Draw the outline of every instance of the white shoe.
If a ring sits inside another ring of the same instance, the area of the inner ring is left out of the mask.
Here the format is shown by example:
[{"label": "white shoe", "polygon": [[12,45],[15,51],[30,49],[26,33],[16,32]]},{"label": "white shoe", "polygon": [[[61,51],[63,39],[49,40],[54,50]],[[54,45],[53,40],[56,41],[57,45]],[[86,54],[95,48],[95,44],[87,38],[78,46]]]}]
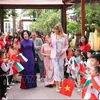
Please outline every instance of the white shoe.
[{"label": "white shoe", "polygon": [[9,90],[13,87],[10,86],[6,88],[8,89],[6,90]]},{"label": "white shoe", "polygon": [[80,92],[83,90],[79,89],[76,91]]},{"label": "white shoe", "polygon": [[14,86],[15,84],[16,83],[12,83],[11,81],[11,86]]},{"label": "white shoe", "polygon": [[9,97],[6,97],[7,100],[8,100]]},{"label": "white shoe", "polygon": [[7,91],[5,94],[6,97],[7,93]]},{"label": "white shoe", "polygon": [[60,90],[62,87],[59,87]]},{"label": "white shoe", "polygon": [[58,90],[57,88],[56,92],[60,92],[59,88]]},{"label": "white shoe", "polygon": [[8,100],[8,97],[2,97],[2,100]]}]

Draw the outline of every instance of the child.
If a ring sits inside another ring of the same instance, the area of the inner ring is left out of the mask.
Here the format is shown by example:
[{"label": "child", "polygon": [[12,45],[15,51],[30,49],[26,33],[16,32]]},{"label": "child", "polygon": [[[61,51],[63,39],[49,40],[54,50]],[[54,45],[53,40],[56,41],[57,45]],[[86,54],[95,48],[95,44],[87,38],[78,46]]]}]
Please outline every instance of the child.
[{"label": "child", "polygon": [[86,54],[83,52],[81,52],[80,58],[81,62],[80,60],[79,71],[79,89],[76,91],[80,92],[81,91],[83,86],[86,81],[86,77],[85,68],[86,70],[85,62],[87,59]]},{"label": "child", "polygon": [[[95,99],[93,97],[91,96],[90,100],[93,99],[96,100],[96,99],[100,99],[100,66],[95,66],[94,68],[93,66],[93,71],[92,69],[90,73],[92,77],[91,91],[92,92],[90,93],[95,95]],[[93,81],[94,79],[95,83]],[[97,85],[96,86],[96,84],[97,84]]]},{"label": "child", "polygon": [[[78,49],[75,51],[75,61],[76,61],[76,65],[74,61],[74,65],[76,68],[75,68],[75,81],[76,81],[76,84],[78,86],[80,84],[79,65],[81,60],[80,58],[80,55],[81,55],[81,50]],[[77,66],[76,66],[77,65]]]},{"label": "child", "polygon": [[[7,96],[6,98],[5,92],[6,94],[7,81],[6,76],[9,74],[10,68],[9,66],[11,65],[11,61],[7,61],[9,60],[6,58],[5,59],[5,54],[3,50],[0,50],[0,82],[1,86],[0,84],[1,88],[0,86],[1,90],[1,92],[0,90],[2,100],[7,100],[8,98]],[[7,66],[7,64],[8,64],[8,65]]]},{"label": "child", "polygon": [[100,65],[100,54],[94,54],[93,56],[92,54],[91,61],[91,70],[93,66],[94,67]]},{"label": "child", "polygon": [[[67,57],[64,65],[65,69],[64,67],[65,71],[64,69],[64,74],[65,78],[71,78],[69,77],[74,78],[73,74],[71,72],[72,67],[75,56],[74,58],[74,51],[76,51],[72,48],[70,48],[70,56],[71,54],[69,61]],[[71,74],[72,74],[72,75],[71,76]]]},{"label": "child", "polygon": [[3,59],[5,58],[4,55],[4,51],[2,50],[0,50],[0,59],[2,62],[0,64],[0,80],[1,88],[0,86],[1,90],[1,92],[0,90],[2,100],[6,100],[8,98],[5,96],[7,84],[6,76],[8,71],[9,71],[9,67],[8,67],[4,64],[8,62],[8,60],[7,59]]}]

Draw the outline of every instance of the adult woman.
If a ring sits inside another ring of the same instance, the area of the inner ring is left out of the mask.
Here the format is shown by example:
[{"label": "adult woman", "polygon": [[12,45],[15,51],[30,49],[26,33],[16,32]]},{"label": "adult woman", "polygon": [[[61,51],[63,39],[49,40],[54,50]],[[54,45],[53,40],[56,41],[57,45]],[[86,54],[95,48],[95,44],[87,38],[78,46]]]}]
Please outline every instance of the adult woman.
[{"label": "adult woman", "polygon": [[63,67],[64,63],[64,59],[66,58],[66,51],[68,48],[68,37],[64,32],[62,27],[61,24],[58,24],[54,26],[54,34],[51,34],[51,40],[48,42],[52,43],[50,44],[51,48],[51,53],[50,57],[52,58],[52,62],[54,67],[54,78],[56,85],[56,90],[58,93],[61,87],[61,84],[64,77],[64,65]]},{"label": "adult woman", "polygon": [[41,52],[41,53],[44,57],[44,65],[46,74],[45,79],[45,86],[52,86],[54,83],[54,70],[51,59],[50,60],[51,47],[50,47],[48,39],[50,39],[49,35],[46,35],[45,40],[46,43],[42,45]]},{"label": "adult woman", "polygon": [[91,48],[92,47],[88,44],[87,37],[85,36],[81,36],[79,49],[83,52],[87,53],[87,50],[88,52]]},{"label": "adult woman", "polygon": [[21,87],[23,89],[25,89],[35,87],[37,86],[36,80],[36,76],[34,64],[35,58],[35,52],[34,45],[33,41],[29,39],[29,35],[30,35],[29,31],[25,30],[22,32],[22,37],[23,39],[20,44],[20,50],[22,53],[28,60],[27,62],[22,63],[23,67],[25,68],[22,72]]}]

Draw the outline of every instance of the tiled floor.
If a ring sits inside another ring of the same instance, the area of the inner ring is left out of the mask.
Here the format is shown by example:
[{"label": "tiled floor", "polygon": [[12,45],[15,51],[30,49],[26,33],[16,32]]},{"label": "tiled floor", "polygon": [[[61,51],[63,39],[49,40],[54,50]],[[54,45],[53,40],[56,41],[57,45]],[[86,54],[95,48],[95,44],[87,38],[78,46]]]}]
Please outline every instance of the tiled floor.
[{"label": "tiled floor", "polygon": [[9,98],[9,100],[27,100],[25,99],[30,100],[42,100],[40,99],[45,100],[56,100],[54,99],[59,100],[65,100],[74,99],[78,100],[79,99],[80,100],[81,98],[81,93],[79,93],[74,90],[73,95],[72,93],[72,97],[68,97],[60,94],[61,93],[57,93],[55,90],[55,87],[51,88],[45,87],[43,82],[37,81],[38,86],[36,88],[28,89],[20,89],[20,84],[19,83],[12,87],[12,89],[7,91],[8,95],[7,95]]}]

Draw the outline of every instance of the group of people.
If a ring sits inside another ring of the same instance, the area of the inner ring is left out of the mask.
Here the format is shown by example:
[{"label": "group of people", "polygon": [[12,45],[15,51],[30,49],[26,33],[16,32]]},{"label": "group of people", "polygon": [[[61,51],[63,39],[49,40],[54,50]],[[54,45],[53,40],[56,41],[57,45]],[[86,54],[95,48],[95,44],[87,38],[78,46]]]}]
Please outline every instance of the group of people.
[{"label": "group of people", "polygon": [[100,98],[100,50],[96,51],[92,50],[90,45],[88,44],[86,36],[81,36],[80,40],[80,44],[78,48],[74,49],[76,48],[69,48],[69,53],[66,60],[65,67],[67,67],[67,72],[66,70],[65,77],[68,78],[68,77],[75,81],[76,88],[75,88],[77,91],[82,93],[82,98],[84,99],[95,100],[99,100]]},{"label": "group of people", "polygon": [[[19,36],[19,34],[15,34],[15,35],[11,37],[10,35],[6,36],[6,38],[4,37],[4,33],[1,32],[0,35],[0,94],[0,99],[5,100],[7,99],[6,94],[7,80],[9,81],[10,79],[9,85],[10,85],[14,75],[10,73],[12,69],[12,66],[14,62],[12,59],[10,59],[13,55],[9,53],[9,49],[13,49],[17,51],[15,52],[20,52],[29,60],[26,62],[20,62],[24,68],[24,70],[20,72],[21,76],[21,84],[20,88],[24,89],[33,88],[37,87],[37,67],[39,68],[40,76],[40,81],[45,83],[45,87],[50,86],[50,87],[55,85],[56,87],[56,92],[59,92],[62,86],[62,82],[64,78],[68,78],[74,80],[76,84],[76,87],[77,91],[82,91],[82,88],[84,88],[84,85],[90,76],[97,77],[98,82],[100,82],[100,52],[97,53],[93,50],[91,50],[91,46],[88,43],[86,36],[82,36],[80,40],[80,44],[78,48],[76,49],[69,47],[68,39],[68,35],[64,33],[63,29],[61,24],[56,24],[53,29],[53,32],[52,32],[44,37],[39,31],[32,31],[30,35],[30,33],[28,30],[24,30]],[[83,65],[84,67],[84,72],[80,71],[80,65]],[[76,62],[77,66],[75,68],[75,64]],[[98,89],[98,94],[100,91],[100,89]],[[65,53],[68,51],[68,54]],[[6,77],[10,76],[9,77],[9,78]],[[84,79],[84,80],[81,79],[85,78]],[[93,87],[92,84],[91,87]],[[5,43],[4,41],[5,39]]]}]

